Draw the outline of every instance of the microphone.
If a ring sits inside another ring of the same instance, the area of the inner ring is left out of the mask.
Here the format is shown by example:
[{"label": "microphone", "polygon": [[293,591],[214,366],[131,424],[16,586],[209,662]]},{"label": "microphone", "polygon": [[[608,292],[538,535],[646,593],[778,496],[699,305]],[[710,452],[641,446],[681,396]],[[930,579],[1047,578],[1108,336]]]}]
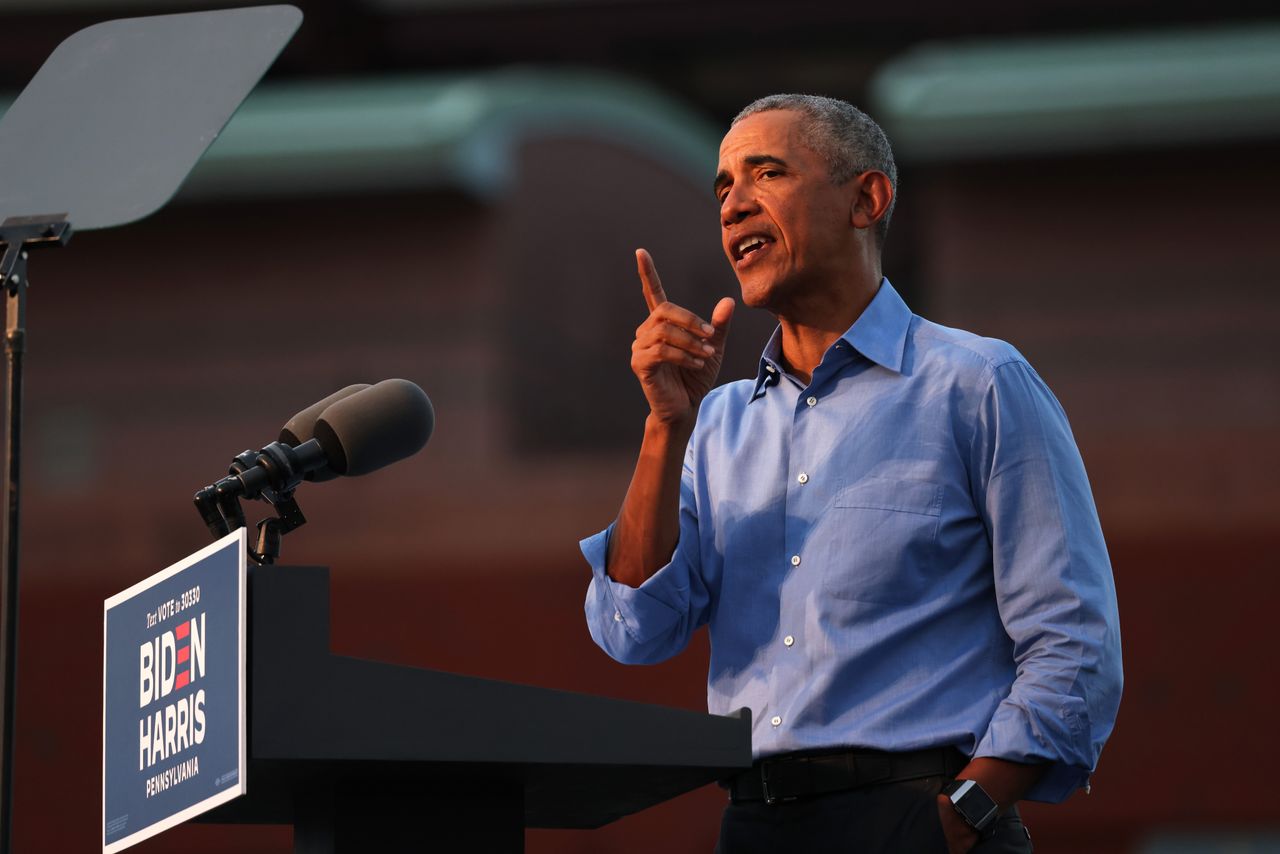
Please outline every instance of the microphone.
[{"label": "microphone", "polygon": [[[373,386],[367,383],[356,383],[348,386],[320,400],[296,414],[284,425],[279,434],[278,441],[292,447],[296,447],[314,438],[315,424],[328,407],[337,402]],[[317,482],[328,480],[339,475],[326,466],[309,473],[305,479]]]},{"label": "microphone", "polygon": [[429,399],[418,385],[403,379],[388,379],[373,385],[353,384],[296,413],[282,428],[279,439],[256,452],[248,450],[235,457],[228,476],[196,493],[194,501],[208,528],[217,537],[245,524],[239,499],[261,497],[281,510],[282,534],[306,522],[291,494],[303,480],[324,481],[341,475],[356,476],[370,473],[414,454],[426,445],[434,429],[434,412]]},{"label": "microphone", "polygon": [[435,416],[430,400],[417,384],[401,379],[388,379],[338,400],[324,409],[313,428],[314,440],[323,448],[330,471],[338,475],[358,476],[370,473],[414,454],[423,448],[434,431]]}]

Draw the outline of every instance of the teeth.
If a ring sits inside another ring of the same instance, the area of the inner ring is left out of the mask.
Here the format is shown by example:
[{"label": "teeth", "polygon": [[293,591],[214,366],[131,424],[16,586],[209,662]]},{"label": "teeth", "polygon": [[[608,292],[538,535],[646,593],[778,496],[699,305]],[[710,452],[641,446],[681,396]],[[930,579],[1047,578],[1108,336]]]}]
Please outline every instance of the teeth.
[{"label": "teeth", "polygon": [[736,249],[740,257],[750,249],[758,245],[762,245],[766,242],[764,238],[759,236],[752,236],[742,240]]}]

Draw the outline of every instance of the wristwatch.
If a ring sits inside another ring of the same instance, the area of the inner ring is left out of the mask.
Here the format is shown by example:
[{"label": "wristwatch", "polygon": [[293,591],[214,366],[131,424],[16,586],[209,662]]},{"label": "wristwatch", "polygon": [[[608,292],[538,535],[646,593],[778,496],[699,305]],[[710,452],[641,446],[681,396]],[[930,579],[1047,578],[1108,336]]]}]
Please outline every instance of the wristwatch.
[{"label": "wristwatch", "polygon": [[977,832],[980,838],[986,838],[993,829],[999,817],[999,807],[975,780],[958,779],[943,787],[942,794],[948,798],[957,812],[966,823]]}]

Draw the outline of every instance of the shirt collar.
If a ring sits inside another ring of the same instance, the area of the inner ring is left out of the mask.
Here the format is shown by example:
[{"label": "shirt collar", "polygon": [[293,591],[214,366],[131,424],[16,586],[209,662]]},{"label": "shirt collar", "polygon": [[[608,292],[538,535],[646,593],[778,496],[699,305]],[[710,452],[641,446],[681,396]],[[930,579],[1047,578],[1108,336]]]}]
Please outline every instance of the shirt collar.
[{"label": "shirt collar", "polygon": [[879,289],[871,302],[842,338],[847,343],[870,360],[897,373],[901,373],[907,335],[911,321],[912,313],[888,279],[884,278]]},{"label": "shirt collar", "polygon": [[781,360],[781,327],[777,326],[774,331],[764,349],[761,356],[752,396],[749,402],[754,400],[763,395],[767,388],[778,383],[782,375]]},{"label": "shirt collar", "polygon": [[[907,335],[913,314],[886,277],[875,296],[855,322],[840,338],[850,346],[877,365],[901,373]],[[768,387],[777,384],[781,376],[781,326],[774,330],[762,353],[751,401],[763,395]]]}]

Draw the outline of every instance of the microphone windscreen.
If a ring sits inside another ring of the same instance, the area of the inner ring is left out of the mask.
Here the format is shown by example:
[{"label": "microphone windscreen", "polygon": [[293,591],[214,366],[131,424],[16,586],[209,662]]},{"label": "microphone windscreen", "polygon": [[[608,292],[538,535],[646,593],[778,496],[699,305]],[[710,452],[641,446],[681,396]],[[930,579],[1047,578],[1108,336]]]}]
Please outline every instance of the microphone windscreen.
[{"label": "microphone windscreen", "polygon": [[[315,437],[315,427],[318,420],[328,407],[337,402],[371,387],[369,383],[358,383],[350,385],[331,394],[294,415],[282,428],[279,435],[279,441],[292,447],[296,447]],[[307,475],[306,480],[320,482],[336,478],[339,474],[332,470],[332,456],[328,465]]]},{"label": "microphone windscreen", "polygon": [[348,386],[320,400],[294,415],[282,428],[279,435],[279,441],[294,447],[314,437],[315,424],[324,411],[331,405],[358,392],[371,387],[369,383],[356,383]]},{"label": "microphone windscreen", "polygon": [[330,462],[328,467],[336,474],[354,476],[366,474],[412,455],[425,446],[434,429],[434,411],[426,394],[414,383],[401,379],[388,379],[331,404],[316,421],[313,435],[323,447]]}]

